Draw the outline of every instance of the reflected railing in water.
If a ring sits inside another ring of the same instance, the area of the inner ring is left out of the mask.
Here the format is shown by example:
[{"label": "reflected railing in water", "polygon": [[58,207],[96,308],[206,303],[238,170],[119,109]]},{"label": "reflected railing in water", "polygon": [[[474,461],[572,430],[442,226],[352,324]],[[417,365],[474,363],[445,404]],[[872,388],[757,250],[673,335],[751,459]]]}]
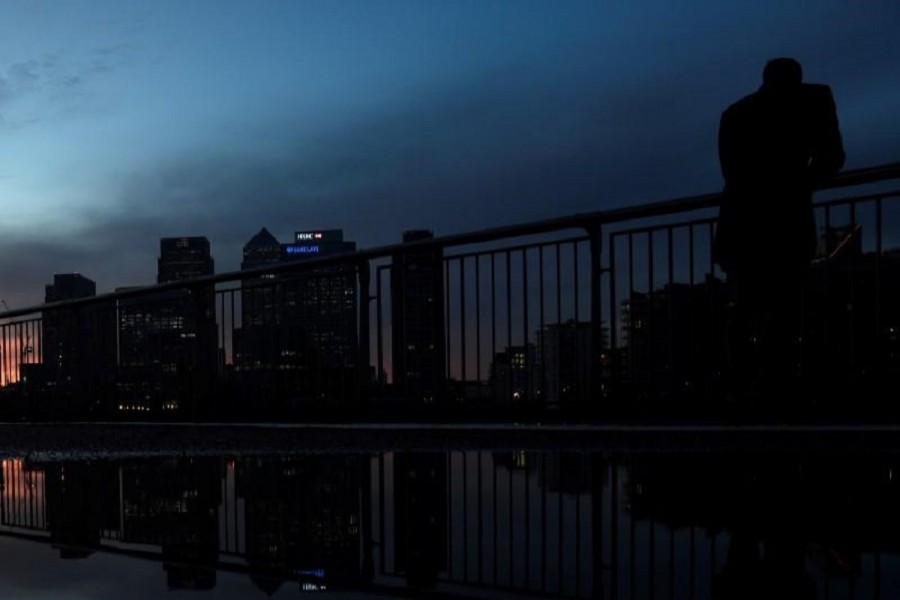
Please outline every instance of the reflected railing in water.
[{"label": "reflected railing in water", "polygon": [[593,598],[889,597],[900,588],[900,519],[896,516],[898,456],[883,453],[769,452],[642,453],[579,451],[456,451],[307,454],[266,458],[202,457],[46,462],[19,458],[2,460],[1,537],[50,543],[61,559],[85,558],[100,552],[160,561],[168,589],[214,589],[222,571],[246,575],[266,595],[294,585],[301,591],[341,588],[360,592],[393,589],[433,589],[459,596],[539,596]]}]

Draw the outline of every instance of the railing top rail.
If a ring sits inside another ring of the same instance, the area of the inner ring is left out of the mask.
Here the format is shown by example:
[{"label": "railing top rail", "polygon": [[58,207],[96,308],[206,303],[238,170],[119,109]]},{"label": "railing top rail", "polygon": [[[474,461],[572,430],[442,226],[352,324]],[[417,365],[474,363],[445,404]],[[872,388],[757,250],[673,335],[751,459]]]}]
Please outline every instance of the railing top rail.
[{"label": "railing top rail", "polygon": [[[76,307],[138,297],[178,290],[207,287],[215,284],[253,279],[264,274],[298,272],[339,264],[361,264],[374,259],[383,258],[414,249],[443,248],[482,243],[500,239],[536,235],[569,229],[592,229],[600,226],[624,221],[656,217],[685,212],[714,208],[721,202],[722,194],[717,192],[671,199],[634,206],[572,214],[566,216],[480,230],[406,243],[393,244],[350,252],[207,276],[187,281],[179,281],[134,288],[80,299],[44,304],[0,312],[0,319],[9,319],[42,311]],[[836,189],[900,179],[900,161],[877,166],[841,172],[825,189]]]}]

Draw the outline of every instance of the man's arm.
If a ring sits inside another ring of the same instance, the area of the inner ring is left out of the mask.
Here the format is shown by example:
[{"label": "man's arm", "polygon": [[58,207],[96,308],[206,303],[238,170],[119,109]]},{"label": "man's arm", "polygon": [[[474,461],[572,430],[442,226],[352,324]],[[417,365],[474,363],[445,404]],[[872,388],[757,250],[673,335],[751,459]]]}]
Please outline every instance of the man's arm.
[{"label": "man's arm", "polygon": [[844,165],[845,155],[833,96],[829,87],[824,85],[812,85],[808,87],[814,93],[810,100],[816,119],[813,134],[813,145],[811,149],[810,172],[810,179],[814,188],[819,188],[828,184]]},{"label": "man's arm", "polygon": [[721,114],[718,136],[718,150],[720,166],[724,181],[726,190],[731,186],[733,186],[738,177],[736,149],[734,143],[735,138],[734,123],[733,117],[728,109]]}]

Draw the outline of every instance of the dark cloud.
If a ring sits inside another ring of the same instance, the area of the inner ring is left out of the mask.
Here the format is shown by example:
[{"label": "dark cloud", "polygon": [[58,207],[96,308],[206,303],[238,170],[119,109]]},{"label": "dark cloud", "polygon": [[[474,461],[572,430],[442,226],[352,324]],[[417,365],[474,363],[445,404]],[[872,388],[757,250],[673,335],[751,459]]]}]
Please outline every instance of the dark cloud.
[{"label": "dark cloud", "polygon": [[[41,121],[45,117],[60,114],[71,116],[80,112],[91,112],[85,90],[91,82],[129,64],[134,54],[134,48],[127,43],[98,49],[89,53],[86,58],[71,57],[63,60],[58,54],[46,54],[39,58],[16,62],[4,68],[0,65],[0,109],[5,109],[5,115],[0,120],[0,125],[9,128],[18,128]],[[28,114],[16,112],[14,104],[28,105]]]},{"label": "dark cloud", "polygon": [[[531,72],[526,65],[509,65],[456,83],[408,94],[405,101],[390,109],[349,116],[344,125],[310,138],[302,119],[241,131],[237,137],[208,140],[207,149],[161,159],[119,180],[108,211],[87,215],[88,226],[75,237],[32,246],[15,240],[0,241],[0,278],[39,291],[54,271],[81,270],[107,291],[119,285],[149,283],[153,281],[159,236],[208,235],[219,271],[237,269],[242,245],[263,225],[285,240],[294,229],[337,227],[363,247],[396,242],[406,228],[429,228],[443,234],[600,209],[613,208],[718,189],[720,182],[715,149],[719,113],[728,103],[753,90],[766,56],[733,51],[689,68],[663,61],[649,69],[605,76],[571,67],[552,77]],[[844,130],[852,165],[858,166],[900,158],[900,132],[869,116],[861,99],[873,94],[895,99],[882,87],[886,77],[856,77],[848,62],[845,71],[833,73],[840,110],[848,123],[863,123],[872,130]],[[880,67],[868,63],[865,72],[889,74],[897,70],[889,56],[884,56]],[[127,50],[109,50],[116,57]]]}]

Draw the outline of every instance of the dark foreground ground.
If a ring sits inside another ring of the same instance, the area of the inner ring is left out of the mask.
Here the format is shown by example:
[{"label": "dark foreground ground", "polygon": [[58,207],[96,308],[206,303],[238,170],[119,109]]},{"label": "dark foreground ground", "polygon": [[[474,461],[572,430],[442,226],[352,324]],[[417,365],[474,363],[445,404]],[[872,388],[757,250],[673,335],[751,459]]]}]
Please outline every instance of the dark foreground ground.
[{"label": "dark foreground ground", "polygon": [[49,458],[102,458],[157,455],[162,456],[194,455],[237,456],[329,452],[380,452],[394,450],[443,450],[464,449],[495,450],[508,449],[587,450],[655,452],[746,450],[812,450],[841,451],[854,449],[876,451],[900,450],[900,426],[695,426],[436,425],[422,424],[345,425],[128,424],[124,423],[0,424],[0,457],[39,455]]}]

